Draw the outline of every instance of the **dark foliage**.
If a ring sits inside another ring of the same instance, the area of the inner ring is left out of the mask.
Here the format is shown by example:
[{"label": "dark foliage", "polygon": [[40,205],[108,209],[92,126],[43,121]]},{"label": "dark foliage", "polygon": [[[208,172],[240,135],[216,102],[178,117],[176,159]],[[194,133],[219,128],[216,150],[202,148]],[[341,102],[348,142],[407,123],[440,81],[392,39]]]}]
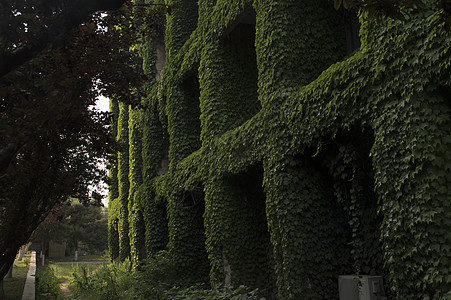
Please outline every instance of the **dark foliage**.
[{"label": "dark foliage", "polygon": [[[108,134],[108,115],[91,108],[100,94],[109,95],[118,94],[125,99],[131,99],[128,82],[141,82],[140,73],[131,68],[133,58],[128,51],[119,51],[129,41],[113,26],[124,19],[124,13],[113,13],[108,16],[98,13],[90,16],[91,12],[118,7],[108,5],[124,1],[11,1],[0,4],[0,62],[0,154],[0,279],[5,275],[20,245],[25,243],[35,228],[41,223],[56,204],[64,202],[69,195],[78,197],[84,204],[102,205],[98,192],[88,193],[88,187],[97,185],[107,177],[100,165],[115,146]],[[52,40],[40,39],[51,34]],[[59,31],[53,31],[57,26]]]}]

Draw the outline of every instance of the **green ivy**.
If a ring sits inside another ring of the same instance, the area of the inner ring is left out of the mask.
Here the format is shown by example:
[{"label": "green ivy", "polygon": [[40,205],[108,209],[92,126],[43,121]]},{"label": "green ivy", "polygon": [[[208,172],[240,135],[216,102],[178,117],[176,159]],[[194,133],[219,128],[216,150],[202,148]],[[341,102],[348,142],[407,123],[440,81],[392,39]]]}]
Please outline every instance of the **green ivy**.
[{"label": "green ivy", "polygon": [[[451,193],[451,119],[449,100],[451,93],[451,36],[441,28],[432,26],[439,16],[430,8],[434,1],[426,1],[424,6],[406,10],[406,21],[382,18],[378,21],[360,14],[361,49],[351,55],[346,53],[344,12],[335,10],[329,1],[211,0],[167,2],[179,8],[168,15],[165,34],[166,61],[161,82],[155,82],[155,43],[150,40],[142,49],[144,68],[149,80],[142,119],[143,183],[137,182],[133,205],[143,209],[147,255],[168,247],[172,261],[186,284],[206,282],[208,274],[211,284],[249,285],[270,299],[337,299],[337,276],[351,273],[384,276],[387,297],[395,299],[441,299],[451,288],[451,237],[450,233]],[[122,169],[124,152],[119,152],[119,199],[123,202]],[[162,172],[165,158],[169,165],[168,172]],[[121,234],[126,227],[119,221]],[[120,141],[125,138],[119,129]]]},{"label": "green ivy", "polygon": [[[109,187],[108,200],[108,242],[109,256],[111,260],[115,260],[119,255],[119,245],[118,222],[118,210],[117,206],[119,193],[118,188],[118,177],[117,154],[111,154],[109,161],[109,182],[108,189]],[[115,140],[117,136],[118,124],[119,106],[116,99],[110,99],[110,114],[111,134]]]},{"label": "green ivy", "polygon": [[129,215],[128,202],[128,196],[130,187],[129,178],[129,130],[128,126],[129,122],[129,105],[120,101],[119,106],[118,133],[118,142],[121,150],[118,153],[118,181],[119,199],[118,197],[119,205],[119,257],[122,262],[126,259],[130,257],[129,222],[128,215]]},{"label": "green ivy", "polygon": [[130,253],[132,264],[137,267],[139,261],[145,258],[145,228],[143,212],[144,211],[140,201],[137,201],[137,191],[139,187],[143,182],[143,168],[142,145],[142,137],[143,135],[141,125],[143,112],[139,109],[134,109],[130,107],[129,111],[129,177],[130,187],[128,195],[128,207],[129,227]]},{"label": "green ivy", "polygon": [[141,205],[144,210],[144,217],[146,229],[145,236],[147,255],[149,258],[156,254],[158,251],[166,249],[168,241],[168,232],[166,212],[166,203],[157,203],[155,192],[152,188],[152,180],[157,176],[168,150],[168,141],[167,134],[163,131],[163,127],[159,119],[159,116],[156,110],[148,110],[144,112],[143,127],[143,144],[144,182],[139,191]]},{"label": "green ivy", "polygon": [[261,186],[263,171],[261,164],[253,166],[249,171],[233,176],[228,176],[218,181],[209,182],[205,188],[206,194],[206,208],[205,219],[207,238],[207,248],[212,266],[210,276],[212,285],[223,283],[239,286],[241,284],[259,288],[265,296],[271,296],[273,292],[274,272],[274,265],[265,210],[265,195]]}]

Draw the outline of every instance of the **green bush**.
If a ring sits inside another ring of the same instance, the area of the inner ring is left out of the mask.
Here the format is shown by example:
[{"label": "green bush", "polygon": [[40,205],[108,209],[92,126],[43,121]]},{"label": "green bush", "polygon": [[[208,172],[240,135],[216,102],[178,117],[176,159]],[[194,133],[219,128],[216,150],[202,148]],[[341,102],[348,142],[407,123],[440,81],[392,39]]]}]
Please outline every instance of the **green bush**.
[{"label": "green bush", "polygon": [[55,275],[53,269],[46,266],[37,268],[36,276],[36,300],[45,299],[63,299],[63,296],[59,287],[58,283],[58,279]]},{"label": "green bush", "polygon": [[81,296],[88,299],[164,299],[163,294],[164,290],[169,289],[176,283],[175,274],[165,252],[158,255],[147,264],[144,262],[139,266],[137,271],[132,272],[131,262],[128,259],[121,263],[114,262],[109,265],[103,265],[93,272],[89,273],[84,267],[79,267],[75,270],[70,283],[70,288],[75,296]]},{"label": "green bush", "polygon": [[165,299],[178,300],[197,300],[201,299],[216,300],[254,300],[265,299],[258,296],[258,289],[251,291],[245,286],[241,286],[234,290],[231,290],[220,287],[213,289],[205,289],[200,286],[195,285],[191,287],[183,289],[179,289],[175,288],[169,290],[164,293]]},{"label": "green bush", "polygon": [[75,297],[82,296],[91,299],[123,299],[120,294],[128,289],[132,283],[132,280],[129,268],[131,263],[128,260],[121,264],[113,263],[110,265],[103,265],[96,270],[90,273],[84,266],[78,266],[74,271],[70,280],[69,287]]},{"label": "green bush", "polygon": [[146,299],[161,300],[184,299],[205,299],[218,300],[222,299],[235,300],[246,300],[261,299],[257,297],[258,290],[249,291],[244,287],[239,287],[237,290],[227,291],[221,288],[210,290],[203,286],[198,285],[190,287],[183,287],[175,268],[168,258],[167,253],[164,251],[159,253],[146,263],[145,261],[133,272],[130,260],[126,260],[122,263],[113,262],[111,265],[103,265],[96,270],[91,272],[82,266],[75,269],[69,286],[74,296],[86,299],[94,299],[98,300],[107,299]]}]

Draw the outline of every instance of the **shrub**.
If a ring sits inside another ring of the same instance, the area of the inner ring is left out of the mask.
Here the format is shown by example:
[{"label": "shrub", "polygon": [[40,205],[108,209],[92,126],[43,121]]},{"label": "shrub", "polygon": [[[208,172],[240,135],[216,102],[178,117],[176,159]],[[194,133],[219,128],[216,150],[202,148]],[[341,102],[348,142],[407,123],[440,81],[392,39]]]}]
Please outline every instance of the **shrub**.
[{"label": "shrub", "polygon": [[114,263],[110,265],[102,265],[96,270],[90,273],[85,266],[78,266],[74,271],[70,280],[69,287],[75,297],[82,296],[91,299],[123,299],[120,294],[129,288],[132,283],[131,274],[129,270],[130,261],[126,261],[122,264]]},{"label": "shrub", "polygon": [[37,268],[36,277],[36,300],[45,299],[62,299],[62,294],[58,284],[58,280],[54,273],[54,272],[51,268],[46,266],[41,267]]},{"label": "shrub", "polygon": [[175,281],[174,270],[173,272],[165,253],[161,253],[148,263],[143,262],[133,273],[130,261],[126,260],[122,263],[113,262],[109,265],[103,265],[96,270],[90,273],[83,267],[78,267],[74,272],[70,284],[70,288],[75,296],[81,296],[88,299],[163,299],[163,290],[172,288]]},{"label": "shrub", "polygon": [[253,291],[249,291],[244,287],[240,287],[236,290],[228,291],[219,287],[215,289],[210,290],[203,286],[198,285],[190,287],[183,287],[178,278],[177,274],[173,265],[167,256],[167,252],[163,251],[158,254],[150,260],[138,266],[132,272],[132,265],[128,259],[121,263],[114,262],[109,265],[103,265],[93,272],[89,272],[85,267],[78,267],[74,272],[69,286],[74,296],[97,300],[108,299],[142,299],[165,300],[180,299],[243,300],[248,300],[261,299],[257,297],[257,290]]},{"label": "shrub", "polygon": [[213,289],[205,289],[201,286],[196,285],[191,287],[183,289],[179,289],[175,288],[171,289],[164,293],[165,299],[178,300],[197,300],[201,299],[216,300],[254,300],[265,299],[258,296],[258,289],[251,291],[245,286],[241,286],[234,290],[226,289],[222,287],[218,287]]}]

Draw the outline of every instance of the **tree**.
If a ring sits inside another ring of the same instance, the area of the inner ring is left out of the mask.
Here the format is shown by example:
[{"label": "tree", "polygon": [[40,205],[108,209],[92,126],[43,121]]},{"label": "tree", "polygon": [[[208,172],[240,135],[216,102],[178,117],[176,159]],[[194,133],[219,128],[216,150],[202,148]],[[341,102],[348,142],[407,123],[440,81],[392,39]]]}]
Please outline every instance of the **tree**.
[{"label": "tree", "polygon": [[65,217],[65,207],[64,203],[59,205],[55,205],[45,219],[33,232],[29,240],[30,242],[35,243],[41,243],[42,247],[41,249],[44,254],[46,253],[48,249],[47,247],[50,240],[55,239],[59,239],[61,230],[60,226],[62,222]]},{"label": "tree", "polygon": [[[1,59],[0,100],[0,280],[6,274],[20,246],[27,241],[33,231],[45,218],[56,204],[66,201],[69,195],[75,196],[85,203],[100,204],[101,198],[88,195],[87,186],[94,186],[106,178],[105,171],[100,168],[99,162],[104,160],[114,144],[108,135],[107,115],[91,109],[99,93],[124,95],[123,99],[129,99],[129,82],[140,82],[140,75],[131,67],[133,58],[128,51],[121,51],[125,45],[121,41],[127,42],[113,26],[119,20],[123,19],[119,13],[105,18],[98,13],[90,17],[85,14],[105,8],[118,8],[103,5],[108,2],[119,4],[124,1],[19,1],[0,3],[0,55]],[[57,35],[54,41],[39,37],[47,35]],[[6,66],[5,60],[17,62]],[[64,19],[76,19],[66,24]],[[79,7],[82,12],[75,12]]]},{"label": "tree", "polygon": [[125,0],[55,0],[39,1],[15,0],[0,4],[0,10],[2,14],[0,26],[2,33],[2,38],[9,42],[0,54],[0,77],[2,77],[26,62],[34,58],[49,46],[54,46],[61,45],[70,31],[72,29],[80,24],[89,20],[92,14],[101,11],[118,10],[125,2]]},{"label": "tree", "polygon": [[90,252],[103,252],[107,247],[107,235],[108,231],[107,220],[107,214],[105,208],[92,206],[86,207],[79,203],[76,203],[66,207],[66,215],[61,224],[61,237],[67,241],[68,245],[71,250],[78,250],[79,242],[82,242],[87,247]]},{"label": "tree", "polygon": [[71,251],[77,250],[80,241],[87,247],[90,252],[102,252],[106,249],[107,243],[107,213],[106,209],[98,206],[84,206],[76,199],[71,199],[70,203],[56,206],[52,211],[33,233],[30,239],[33,242],[40,242],[45,246],[50,240],[59,241],[66,241],[68,246]]}]

